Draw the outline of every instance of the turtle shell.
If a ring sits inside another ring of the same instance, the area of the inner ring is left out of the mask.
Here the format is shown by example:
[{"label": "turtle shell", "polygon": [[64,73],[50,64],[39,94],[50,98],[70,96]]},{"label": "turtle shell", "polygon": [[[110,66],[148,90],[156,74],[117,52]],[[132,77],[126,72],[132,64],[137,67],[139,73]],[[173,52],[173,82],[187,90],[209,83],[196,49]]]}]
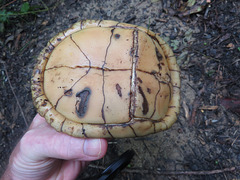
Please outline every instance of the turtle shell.
[{"label": "turtle shell", "polygon": [[76,23],[70,28],[60,33],[49,41],[47,45],[41,52],[34,70],[31,82],[32,95],[34,104],[39,114],[44,117],[48,123],[58,131],[68,134],[75,137],[98,138],[112,138],[135,137],[142,136],[158,132],[170,128],[176,120],[179,111],[180,89],[180,71],[173,53],[171,49],[164,40],[148,29],[139,26],[107,20],[100,21],[90,20],[85,20]]}]

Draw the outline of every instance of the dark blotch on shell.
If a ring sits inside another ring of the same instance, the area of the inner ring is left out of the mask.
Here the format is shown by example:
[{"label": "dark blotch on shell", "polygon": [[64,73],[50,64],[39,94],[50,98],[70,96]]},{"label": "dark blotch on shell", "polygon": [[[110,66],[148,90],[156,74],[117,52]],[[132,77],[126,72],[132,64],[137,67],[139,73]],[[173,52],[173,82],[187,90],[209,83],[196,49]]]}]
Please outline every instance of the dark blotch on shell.
[{"label": "dark blotch on shell", "polygon": [[47,104],[48,100],[46,99],[44,99],[44,100],[41,105],[41,106],[45,107]]},{"label": "dark blotch on shell", "polygon": [[72,96],[72,89],[68,89],[70,90],[66,90],[64,93],[65,96]]},{"label": "dark blotch on shell", "polygon": [[149,109],[149,107],[148,102],[144,93],[141,87],[139,86],[138,85],[139,92],[142,96],[143,97],[142,110],[143,114],[146,115],[148,113]]},{"label": "dark blotch on shell", "polygon": [[160,63],[158,65],[159,70],[162,70],[162,67]]},{"label": "dark blotch on shell", "polygon": [[164,58],[163,57],[162,54],[159,52],[157,48],[155,48],[156,54],[159,62],[160,61]]},{"label": "dark blotch on shell", "polygon": [[138,77],[139,78],[137,78],[140,83],[144,82],[142,80],[142,79]]},{"label": "dark blotch on shell", "polygon": [[134,48],[131,48],[130,53],[129,53],[132,58],[134,54]]},{"label": "dark blotch on shell", "polygon": [[120,34],[116,34],[114,35],[115,39],[119,39],[120,38]]},{"label": "dark blotch on shell", "polygon": [[154,70],[150,72],[152,73],[151,74],[155,75],[156,74],[158,73]]},{"label": "dark blotch on shell", "polygon": [[49,49],[45,49],[45,53],[49,53],[51,51]]},{"label": "dark blotch on shell", "polygon": [[76,94],[76,100],[75,109],[77,114],[80,118],[84,117],[86,113],[88,108],[88,104],[91,93],[91,90],[89,88],[85,88],[85,89],[81,91]]},{"label": "dark blotch on shell", "polygon": [[122,94],[121,89],[122,89],[120,85],[118,84],[116,84],[116,89],[119,96],[122,97]]},{"label": "dark blotch on shell", "polygon": [[151,93],[151,89],[149,88],[147,88],[147,91],[150,95]]}]

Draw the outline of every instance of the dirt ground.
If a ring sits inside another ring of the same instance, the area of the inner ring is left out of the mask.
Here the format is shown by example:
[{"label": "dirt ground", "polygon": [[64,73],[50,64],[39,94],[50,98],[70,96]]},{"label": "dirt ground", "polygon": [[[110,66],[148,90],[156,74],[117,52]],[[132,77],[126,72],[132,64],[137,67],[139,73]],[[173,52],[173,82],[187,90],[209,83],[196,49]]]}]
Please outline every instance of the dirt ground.
[{"label": "dirt ground", "polygon": [[[31,99],[30,82],[31,74],[38,55],[49,39],[75,22],[84,19],[109,19],[138,25],[146,27],[157,33],[167,41],[173,49],[181,69],[181,109],[177,122],[169,130],[145,137],[128,139],[116,139],[109,141],[109,147],[106,155],[103,159],[91,163],[87,170],[78,179],[87,179],[98,174],[114,160],[119,155],[129,149],[133,149],[136,154],[128,167],[119,174],[116,179],[220,179],[236,180],[240,178],[240,104],[240,0],[213,0],[208,3],[203,0],[194,5],[190,3],[195,1],[179,0],[112,0],[105,1],[91,0],[45,1],[37,0],[33,1],[29,0],[29,6],[36,9],[34,14],[27,12],[25,15],[21,14],[9,17],[8,21],[4,22],[4,30],[0,35],[0,177],[6,167],[10,153],[31,122],[36,112]],[[18,11],[24,1],[14,1],[8,5],[8,1],[0,1],[0,11]]]}]

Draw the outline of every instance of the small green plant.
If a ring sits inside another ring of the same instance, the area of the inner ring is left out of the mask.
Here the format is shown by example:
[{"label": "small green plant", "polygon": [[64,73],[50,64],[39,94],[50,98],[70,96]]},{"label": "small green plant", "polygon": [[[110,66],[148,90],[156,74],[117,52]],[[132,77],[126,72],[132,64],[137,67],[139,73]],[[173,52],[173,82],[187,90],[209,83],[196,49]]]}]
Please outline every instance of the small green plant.
[{"label": "small green plant", "polygon": [[21,6],[21,11],[20,9],[21,13],[25,13],[29,11],[30,7],[29,3],[27,2],[23,3]]},{"label": "small green plant", "polygon": [[216,71],[214,70],[209,70],[207,73],[208,76],[211,77],[213,76]]},{"label": "small green plant", "polygon": [[42,2],[44,6],[44,9],[38,6],[30,6],[29,2],[26,2],[22,3],[19,10],[17,11],[10,11],[2,8],[6,6],[2,6],[0,9],[0,32],[1,34],[4,30],[5,25],[6,23],[10,23],[10,18],[18,18],[18,17],[30,14],[35,14],[39,12],[49,11],[47,10],[49,10],[47,6]]},{"label": "small green plant", "polygon": [[0,13],[0,32],[3,32],[4,30],[4,23],[8,22],[9,17],[12,15],[12,12],[8,12],[4,9],[5,10],[1,10]]}]

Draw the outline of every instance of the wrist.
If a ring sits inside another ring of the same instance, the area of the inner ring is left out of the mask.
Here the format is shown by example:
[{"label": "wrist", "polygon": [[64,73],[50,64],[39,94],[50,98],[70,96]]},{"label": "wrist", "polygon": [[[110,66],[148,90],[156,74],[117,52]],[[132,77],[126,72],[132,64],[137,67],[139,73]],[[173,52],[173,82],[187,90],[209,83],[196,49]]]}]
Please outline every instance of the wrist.
[{"label": "wrist", "polygon": [[59,168],[58,164],[62,164],[60,163],[54,159],[47,159],[40,161],[33,161],[24,156],[23,156],[20,154],[13,159],[12,163],[9,167],[9,173],[13,180],[15,179],[20,180],[25,180],[29,179],[34,180],[38,180],[46,179],[50,176],[50,172],[54,172],[56,170],[55,169]]},{"label": "wrist", "polygon": [[10,158],[9,163],[5,172],[1,178],[0,180],[26,180],[30,179],[33,180],[38,180],[46,179],[50,176],[49,172],[54,172],[56,168],[59,168],[60,163],[61,165],[61,160],[57,160],[57,161],[54,159],[48,158],[41,160],[36,161],[28,157],[26,153],[24,153],[20,147],[20,142],[14,150]]},{"label": "wrist", "polygon": [[13,179],[11,175],[9,167],[8,166],[6,170],[0,179],[1,180],[12,180]]}]

